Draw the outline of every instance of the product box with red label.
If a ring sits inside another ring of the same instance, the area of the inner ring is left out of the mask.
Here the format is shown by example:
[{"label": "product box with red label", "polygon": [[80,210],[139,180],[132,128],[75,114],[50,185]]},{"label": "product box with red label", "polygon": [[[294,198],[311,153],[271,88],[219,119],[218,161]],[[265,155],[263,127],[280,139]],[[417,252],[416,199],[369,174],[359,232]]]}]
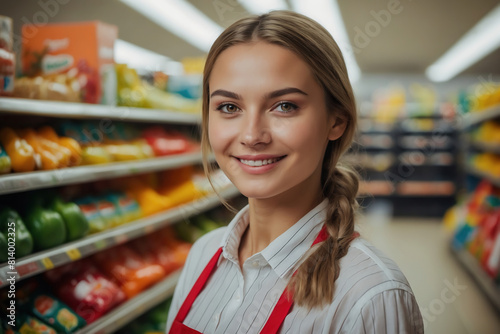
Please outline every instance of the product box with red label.
[{"label": "product box with red label", "polygon": [[22,27],[23,44],[22,59],[23,74],[29,77],[41,76],[45,78],[50,78],[59,83],[64,83],[69,85],[78,86],[79,97],[81,102],[110,104],[109,99],[114,100],[106,94],[116,95],[116,86],[109,88],[111,79],[114,75],[114,43],[117,38],[118,30],[116,26],[96,21],[91,22],[46,24],[42,26],[26,25]]}]

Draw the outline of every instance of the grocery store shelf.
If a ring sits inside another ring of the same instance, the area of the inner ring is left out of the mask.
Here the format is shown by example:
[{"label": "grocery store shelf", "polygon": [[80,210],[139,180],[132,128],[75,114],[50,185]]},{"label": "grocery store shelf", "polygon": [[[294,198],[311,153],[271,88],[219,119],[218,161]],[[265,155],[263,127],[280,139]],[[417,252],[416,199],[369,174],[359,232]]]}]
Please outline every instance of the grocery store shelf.
[{"label": "grocery store shelf", "polygon": [[489,180],[491,183],[499,187],[500,187],[500,178],[498,177],[496,177],[486,172],[479,170],[476,168],[470,165],[469,164],[466,168],[466,171],[471,174],[481,178]]},{"label": "grocery store shelf", "polygon": [[130,175],[170,169],[196,163],[201,163],[202,157],[201,152],[196,152],[155,158],[105,164],[81,166],[47,171],[38,171],[26,173],[13,173],[0,176],[0,195],[38,189],[93,181]]},{"label": "grocery store shelf", "polygon": [[461,122],[459,122],[461,129],[465,129],[473,125],[489,120],[500,117],[500,105],[496,105],[481,111],[476,111],[470,112],[466,114],[461,118]]},{"label": "grocery store shelf", "polygon": [[456,258],[471,275],[495,307],[500,313],[500,288],[496,286],[492,278],[488,276],[486,272],[481,267],[476,259],[466,250],[458,250],[453,247],[449,247]]},{"label": "grocery store shelf", "polygon": [[414,196],[435,197],[450,196],[454,195],[456,188],[452,181],[404,181],[397,185],[396,191],[399,196]]},{"label": "grocery store shelf", "polygon": [[138,317],[147,311],[171,296],[172,296],[180,276],[181,270],[179,270],[167,276],[167,278],[135,297],[122,304],[94,322],[78,331],[74,334],[84,334],[88,333],[97,334],[101,334],[112,333],[128,324],[132,320]]},{"label": "grocery store shelf", "polygon": [[358,196],[364,197],[365,196],[388,196],[394,193],[394,187],[392,183],[388,181],[379,180],[379,181],[360,181]]},{"label": "grocery store shelf", "polygon": [[[182,205],[172,209],[108,230],[44,251],[38,252],[16,260],[15,271],[11,270],[8,264],[4,263],[0,268],[0,287],[7,285],[6,277],[15,276],[17,280],[23,279],[90,255],[147,234],[149,234],[161,228],[200,213],[217,206],[221,203],[219,198],[214,193],[190,203]],[[233,197],[240,193],[233,185],[220,191],[221,196],[228,199]]]},{"label": "grocery store shelf", "polygon": [[482,151],[496,154],[500,154],[500,143],[496,144],[489,143],[481,141],[473,140],[469,140],[469,143],[476,148],[482,150]]},{"label": "grocery store shelf", "polygon": [[8,112],[23,115],[58,117],[80,119],[91,119],[102,118],[123,121],[131,121],[163,123],[197,124],[201,122],[201,114],[186,113],[173,111],[142,108],[126,107],[120,107],[81,103],[36,100],[16,98],[0,98],[0,111]]}]

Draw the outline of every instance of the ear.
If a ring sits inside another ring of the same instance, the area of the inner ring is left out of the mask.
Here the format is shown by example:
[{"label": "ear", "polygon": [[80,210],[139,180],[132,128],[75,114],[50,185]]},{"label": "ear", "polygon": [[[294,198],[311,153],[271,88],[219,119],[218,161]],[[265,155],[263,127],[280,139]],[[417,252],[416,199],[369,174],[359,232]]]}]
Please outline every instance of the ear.
[{"label": "ear", "polygon": [[328,139],[332,141],[336,140],[341,137],[345,130],[347,125],[347,120],[337,116],[332,118],[333,119],[331,123],[332,124],[329,132]]}]

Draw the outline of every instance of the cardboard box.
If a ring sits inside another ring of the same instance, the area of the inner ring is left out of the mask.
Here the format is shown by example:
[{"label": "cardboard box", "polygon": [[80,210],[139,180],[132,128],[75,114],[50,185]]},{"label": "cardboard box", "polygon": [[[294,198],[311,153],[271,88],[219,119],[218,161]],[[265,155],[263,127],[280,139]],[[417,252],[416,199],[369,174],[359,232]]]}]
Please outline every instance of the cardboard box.
[{"label": "cardboard box", "polygon": [[[117,26],[107,24],[97,21],[89,22],[48,24],[43,26],[25,25],[22,28],[23,43],[22,62],[23,74],[32,77],[40,75],[44,77],[57,77],[57,81],[76,79],[80,88],[80,97],[82,102],[95,103],[100,103],[104,100],[109,99],[104,91],[106,84],[102,82],[102,78],[110,77],[109,73],[114,70],[114,44],[118,34]],[[116,96],[116,90],[111,93]]]}]

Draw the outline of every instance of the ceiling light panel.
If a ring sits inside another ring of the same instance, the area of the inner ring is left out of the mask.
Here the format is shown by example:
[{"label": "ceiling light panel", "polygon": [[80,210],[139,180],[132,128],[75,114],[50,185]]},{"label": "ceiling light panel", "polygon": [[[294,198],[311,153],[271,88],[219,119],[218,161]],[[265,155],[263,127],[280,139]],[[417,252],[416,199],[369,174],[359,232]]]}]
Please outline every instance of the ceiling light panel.
[{"label": "ceiling light panel", "polygon": [[191,4],[186,1],[180,0],[119,0],[148,18],[152,21],[201,50],[207,53],[215,40],[222,32],[224,29],[213,21]]},{"label": "ceiling light panel", "polygon": [[315,20],[328,30],[339,46],[343,54],[350,80],[354,82],[358,81],[361,75],[361,71],[356,61],[353,50],[351,46],[339,8],[336,0],[310,0],[306,1],[302,0],[291,0],[292,9]]},{"label": "ceiling light panel", "polygon": [[495,50],[500,47],[500,4],[481,20],[442,56],[437,61],[427,68],[426,73],[429,79],[438,82],[446,81],[454,77],[469,67]]}]

